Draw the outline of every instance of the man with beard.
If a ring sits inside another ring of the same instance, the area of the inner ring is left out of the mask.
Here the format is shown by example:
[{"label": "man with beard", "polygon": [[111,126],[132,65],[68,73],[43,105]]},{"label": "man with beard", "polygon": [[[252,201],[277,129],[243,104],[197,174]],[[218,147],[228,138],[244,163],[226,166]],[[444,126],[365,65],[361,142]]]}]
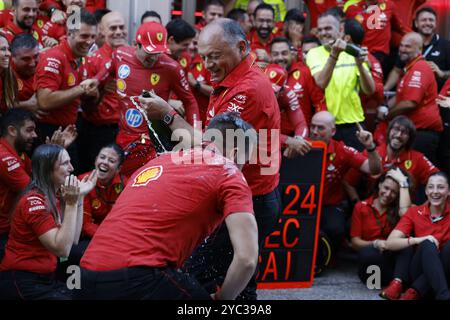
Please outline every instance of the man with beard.
[{"label": "man with beard", "polygon": [[27,33],[32,35],[37,40],[42,44],[42,38],[41,31],[34,25],[38,15],[39,10],[37,0],[13,0],[13,7],[14,17],[12,21],[8,21],[2,31],[10,44],[15,35],[22,33]]},{"label": "man with beard", "polygon": [[34,140],[37,136],[35,130],[36,128],[33,116],[30,112],[20,109],[11,109],[3,115],[1,120],[0,155],[0,262],[3,257],[5,244],[7,240],[10,227],[10,212],[16,201],[16,197],[28,184],[30,180],[31,170],[31,162],[25,152],[31,150]]},{"label": "man with beard", "polygon": [[[81,166],[80,171],[85,172],[91,170],[96,156],[103,146],[114,142],[118,131],[119,113],[119,98],[116,92],[116,77],[110,76],[105,81],[105,85],[100,87],[101,100],[98,105],[92,106],[83,104],[82,118],[80,120],[80,130],[79,142],[83,152],[80,156],[81,160]],[[120,12],[110,12],[103,17],[100,23],[99,32],[104,35],[105,42],[102,47],[95,52],[92,57],[88,57],[89,72],[91,77],[95,76],[112,57],[114,51],[122,46],[127,45],[127,37],[128,33],[124,18]]]},{"label": "man with beard", "polygon": [[[402,115],[394,118],[389,124],[387,132],[387,143],[378,146],[377,151],[381,158],[383,174],[393,167],[398,167],[404,170],[410,174],[414,187],[425,186],[429,176],[434,173],[439,171],[423,154],[412,149],[416,135],[416,129],[413,123],[408,117]],[[351,195],[352,201],[359,201],[359,197],[357,194],[356,189],[362,177],[361,173],[352,169],[345,177],[346,182],[355,190],[350,191]],[[362,198],[369,195],[373,190],[377,181],[374,177],[369,176],[365,187],[365,193]]]},{"label": "man with beard", "polygon": [[256,54],[257,60],[262,66],[267,65],[270,61],[270,44],[275,36],[271,33],[274,27],[274,10],[272,6],[264,3],[262,3],[256,7],[254,14],[255,30],[251,31],[247,36],[250,43],[251,50]]},{"label": "man with beard", "polygon": [[421,152],[434,163],[439,142],[439,136],[443,129],[443,124],[436,101],[437,96],[437,84],[432,69],[421,55],[423,43],[422,37],[417,33],[412,32],[405,35],[402,39],[399,51],[399,55],[402,62],[406,65],[405,69],[405,73],[397,88],[396,96],[389,100],[388,105],[389,109],[385,114],[379,116],[387,119],[391,119],[400,114],[404,114],[410,118],[417,129],[417,136],[413,148]]},{"label": "man with beard", "polygon": [[196,24],[195,27],[200,30],[201,30],[207,25],[215,20],[223,17],[224,15],[224,4],[222,0],[206,0],[202,12],[203,16],[199,23]]}]

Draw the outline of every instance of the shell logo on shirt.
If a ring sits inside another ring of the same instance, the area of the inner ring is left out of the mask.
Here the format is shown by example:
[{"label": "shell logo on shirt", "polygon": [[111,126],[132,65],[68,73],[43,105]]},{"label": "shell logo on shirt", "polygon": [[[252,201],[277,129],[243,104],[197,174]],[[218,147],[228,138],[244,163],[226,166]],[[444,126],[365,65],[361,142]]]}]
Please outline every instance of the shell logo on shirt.
[{"label": "shell logo on shirt", "polygon": [[151,75],[150,80],[152,85],[154,86],[158,84],[160,79],[160,76],[157,74],[155,73]]},{"label": "shell logo on shirt", "polygon": [[294,79],[297,80],[300,78],[300,74],[301,74],[299,70],[296,70],[293,74]]},{"label": "shell logo on shirt", "polygon": [[101,202],[97,199],[93,199],[91,203],[92,208],[96,210],[100,208],[101,204]]},{"label": "shell logo on shirt", "polygon": [[139,173],[138,173],[134,180],[134,181],[132,185],[134,187],[140,187],[147,186],[149,182],[156,180],[160,177],[163,171],[163,167],[161,166],[155,166],[144,169]]},{"label": "shell logo on shirt", "polygon": [[68,86],[74,86],[76,81],[76,79],[73,73],[70,73],[68,76],[67,82]]},{"label": "shell logo on shirt", "polygon": [[126,88],[126,82],[122,79],[118,79],[116,85],[117,85],[117,89],[121,92],[125,92]]}]

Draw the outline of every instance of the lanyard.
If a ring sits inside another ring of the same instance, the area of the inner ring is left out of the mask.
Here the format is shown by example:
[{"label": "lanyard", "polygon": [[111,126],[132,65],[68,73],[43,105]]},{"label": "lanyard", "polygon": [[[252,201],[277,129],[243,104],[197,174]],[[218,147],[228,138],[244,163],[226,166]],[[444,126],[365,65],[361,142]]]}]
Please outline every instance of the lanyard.
[{"label": "lanyard", "polygon": [[434,47],[434,46],[437,42],[438,40],[439,42],[439,35],[436,35],[436,41],[432,41],[430,45],[427,49],[423,54],[423,57],[426,58],[430,53]]},{"label": "lanyard", "polygon": [[[377,214],[371,205],[368,205],[368,206],[373,214],[376,220],[377,225],[381,230],[381,235],[385,238],[387,238],[388,235],[386,233],[386,222],[383,226]],[[387,213],[388,212],[384,213],[387,214]]]}]

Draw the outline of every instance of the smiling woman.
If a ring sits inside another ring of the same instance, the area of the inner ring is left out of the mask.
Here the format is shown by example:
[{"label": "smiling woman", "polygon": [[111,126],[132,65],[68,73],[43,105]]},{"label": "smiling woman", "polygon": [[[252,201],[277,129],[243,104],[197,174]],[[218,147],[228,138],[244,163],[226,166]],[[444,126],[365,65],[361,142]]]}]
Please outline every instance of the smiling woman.
[{"label": "smiling woman", "polygon": [[6,38],[0,35],[0,94],[0,115],[6,112],[6,110],[14,107],[17,101],[18,92],[16,78],[14,74],[10,65],[11,57],[10,47]]}]

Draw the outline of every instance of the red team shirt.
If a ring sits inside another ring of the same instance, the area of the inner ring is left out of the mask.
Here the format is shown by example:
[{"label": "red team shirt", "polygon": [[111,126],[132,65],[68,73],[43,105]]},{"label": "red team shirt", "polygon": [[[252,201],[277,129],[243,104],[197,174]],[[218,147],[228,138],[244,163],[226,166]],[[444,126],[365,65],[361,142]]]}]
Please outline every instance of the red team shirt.
[{"label": "red team shirt", "polygon": [[435,237],[439,242],[440,250],[445,245],[450,238],[450,204],[446,203],[445,211],[443,215],[443,219],[433,223],[430,216],[429,204],[426,203],[420,206],[414,206],[408,209],[395,228],[403,233],[407,236],[414,235],[414,237],[421,237],[431,235]]},{"label": "red team shirt", "polygon": [[[203,61],[200,55],[196,55],[193,60],[189,73],[191,73],[196,80],[207,85],[211,86],[210,76],[210,72],[205,68]],[[198,104],[200,117],[200,118],[204,127],[206,120],[206,113],[208,108],[209,102],[210,97],[205,95],[196,89],[191,89],[194,95]]]},{"label": "red team shirt", "polygon": [[[252,190],[253,195],[263,195],[271,192],[278,186],[279,178],[278,172],[280,160],[280,146],[275,144],[279,144],[279,138],[272,140],[273,130],[280,131],[280,116],[279,107],[273,92],[272,86],[267,76],[254,63],[254,59],[249,55],[224,78],[220,83],[214,84],[214,91],[210,98],[210,102],[207,114],[207,125],[214,116],[227,111],[236,112],[240,114],[241,118],[251,124],[258,134],[260,129],[267,129],[268,144],[266,148],[258,144],[258,154],[265,154],[272,160],[270,164],[263,164],[259,157],[257,164],[249,164],[244,167],[243,172]],[[262,174],[262,169],[267,169],[272,166],[271,171],[277,172],[274,174]],[[269,151],[273,149],[274,153]]]},{"label": "red team shirt", "polygon": [[353,168],[359,170],[361,166],[367,158],[367,157],[351,147],[347,146],[342,142],[331,139],[327,151],[327,157],[326,170],[324,182],[323,205],[339,205],[345,199],[342,183],[343,178],[350,168]]},{"label": "red team shirt", "polygon": [[277,97],[277,101],[280,109],[281,127],[281,143],[284,144],[288,136],[300,136],[304,138],[308,136],[308,127],[297,97],[295,93],[289,86],[285,85]]},{"label": "red team shirt", "polygon": [[54,23],[50,21],[47,21],[44,26],[43,25],[42,32],[43,36],[46,36],[54,39],[58,41],[62,41],[66,38],[67,30],[65,24]]},{"label": "red team shirt", "polygon": [[317,26],[317,21],[319,16],[330,8],[338,6],[342,7],[344,4],[345,0],[306,0],[304,1],[308,7],[310,14],[311,28],[316,28]]},{"label": "red team shirt", "polygon": [[[251,192],[242,174],[232,162],[216,154],[218,162],[212,164],[202,163],[202,148],[196,148],[196,152],[191,151],[186,159],[195,159],[192,164],[179,165],[172,160],[170,154],[164,154],[153,160],[133,174],[127,186],[106,219],[101,224],[79,264],[86,269],[96,271],[112,270],[136,266],[167,267],[180,267],[196,247],[208,235],[227,217],[232,213],[241,212],[253,213]],[[212,155],[209,151],[205,151],[207,156]]]},{"label": "red team shirt", "polygon": [[[88,78],[88,70],[84,58],[80,59],[76,59],[73,55],[72,51],[67,41],[63,41],[61,44],[41,53],[36,73],[36,89],[49,89],[53,91],[68,90],[78,85],[84,80]],[[80,104],[80,99],[76,98],[69,104],[53,110],[48,111],[49,116],[43,116],[40,122],[53,125],[64,126],[76,123],[78,108]]]},{"label": "red team shirt", "polygon": [[18,91],[18,100],[21,101],[26,101],[30,99],[35,93],[35,76],[32,76],[28,78],[22,78],[16,71],[15,75],[16,75]]},{"label": "red team shirt", "polygon": [[437,96],[437,85],[434,74],[432,70],[422,56],[419,56],[408,64],[405,68],[406,72],[397,88],[396,101],[398,103],[403,100],[416,102],[417,104],[416,108],[404,114],[407,116],[413,121],[417,129],[426,129],[440,132],[443,130],[443,126],[436,100]]},{"label": "red team shirt", "polygon": [[303,62],[300,61],[290,66],[289,74],[287,81],[287,85],[291,87],[298,97],[305,119],[308,125],[310,124],[313,114],[319,111],[326,111],[327,109],[323,92],[316,84],[310,70]]},{"label": "red team shirt", "polygon": [[11,229],[7,243],[5,247],[5,254],[0,266],[0,271],[15,270],[27,271],[42,274],[47,274],[52,273],[56,270],[57,264],[57,257],[51,252],[40,242],[39,237],[48,232],[49,230],[61,227],[55,221],[51,213],[46,208],[46,201],[43,195],[34,190],[27,193],[21,198],[16,207],[12,218]]},{"label": "red team shirt", "polygon": [[[388,55],[390,51],[390,42],[392,30],[396,31],[402,35],[410,31],[403,24],[401,19],[399,18],[397,9],[394,2],[390,0],[379,0],[377,5],[368,6],[365,0],[362,0],[357,3],[350,5],[346,11],[346,16],[349,18],[354,18],[363,25],[365,33],[362,45],[367,47],[370,53],[381,52]],[[371,10],[371,8],[376,8],[376,10]]]},{"label": "red team shirt", "polygon": [[[123,190],[127,181],[126,177],[120,174],[116,174],[111,182],[108,186],[103,186],[98,180],[95,188],[90,193],[85,196],[83,210],[84,210],[83,225],[82,232],[90,238],[92,238],[100,224],[106,217],[111,210],[112,207]],[[91,171],[80,176],[79,179],[80,180],[91,173]]]},{"label": "red team shirt", "polygon": [[30,183],[31,167],[31,162],[25,153],[19,156],[12,146],[3,138],[0,138],[0,234],[8,234],[10,227],[10,221],[11,211],[16,201],[17,195]]},{"label": "red team shirt", "polygon": [[10,44],[16,35],[22,33],[28,33],[32,35],[38,41],[41,46],[42,44],[42,33],[40,29],[34,24],[31,29],[30,32],[28,32],[15,24],[14,21],[11,20],[7,21],[1,33],[3,34]]}]

